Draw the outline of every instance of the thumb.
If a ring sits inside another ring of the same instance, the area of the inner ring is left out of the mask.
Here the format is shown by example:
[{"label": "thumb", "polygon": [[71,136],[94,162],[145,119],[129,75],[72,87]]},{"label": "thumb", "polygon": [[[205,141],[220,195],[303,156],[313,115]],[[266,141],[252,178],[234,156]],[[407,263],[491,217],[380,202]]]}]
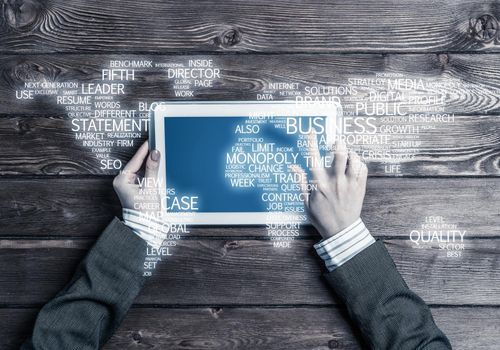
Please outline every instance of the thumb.
[{"label": "thumb", "polygon": [[146,162],[145,177],[149,179],[156,179],[158,174],[159,167],[160,161],[160,152],[157,150],[153,150],[149,155]]}]

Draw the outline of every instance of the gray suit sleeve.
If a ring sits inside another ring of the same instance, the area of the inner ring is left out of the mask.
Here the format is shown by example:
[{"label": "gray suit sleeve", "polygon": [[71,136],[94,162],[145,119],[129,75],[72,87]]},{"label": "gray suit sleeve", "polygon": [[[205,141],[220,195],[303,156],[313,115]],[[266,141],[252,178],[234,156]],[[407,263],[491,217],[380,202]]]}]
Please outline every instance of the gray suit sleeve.
[{"label": "gray suit sleeve", "polygon": [[144,284],[143,269],[143,264],[146,252],[146,243],[115,217],[78,267],[70,283],[42,308],[38,315],[32,335],[22,346],[21,350],[47,350],[51,349],[84,350],[99,349],[113,333],[119,325]]},{"label": "gray suit sleeve", "polygon": [[399,350],[410,349],[452,349],[448,339],[435,324],[429,308],[421,298],[410,290],[398,272],[394,263],[382,242],[377,241],[335,270],[325,275],[336,294],[346,306],[349,314],[359,328],[369,346],[374,349],[395,349]]}]

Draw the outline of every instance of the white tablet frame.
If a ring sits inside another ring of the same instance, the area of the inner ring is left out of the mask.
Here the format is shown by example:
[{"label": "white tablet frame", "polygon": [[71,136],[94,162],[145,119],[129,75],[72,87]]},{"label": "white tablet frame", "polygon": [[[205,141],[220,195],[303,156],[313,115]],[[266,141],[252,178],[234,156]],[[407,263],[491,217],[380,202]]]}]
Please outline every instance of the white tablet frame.
[{"label": "white tablet frame", "polygon": [[[308,116],[312,117],[317,116],[326,117],[328,121],[336,123],[338,118],[342,117],[342,108],[340,103],[333,101],[306,103],[291,101],[264,101],[260,102],[244,101],[235,101],[227,102],[219,101],[201,102],[197,101],[173,102],[152,103],[150,110],[150,149],[165,149],[164,138],[164,117],[203,117],[266,116]],[[280,220],[275,217],[289,217],[291,222],[308,223],[306,213],[254,212],[215,212],[207,213],[201,212],[177,213],[166,213],[164,217],[168,222],[183,223],[190,225],[259,225],[284,223]],[[163,187],[167,189],[165,166],[165,152],[162,152],[158,178],[162,180]],[[335,134],[339,134],[339,128],[329,125],[327,135],[327,144],[333,144],[335,140]],[[166,212],[166,207],[161,209]]]}]

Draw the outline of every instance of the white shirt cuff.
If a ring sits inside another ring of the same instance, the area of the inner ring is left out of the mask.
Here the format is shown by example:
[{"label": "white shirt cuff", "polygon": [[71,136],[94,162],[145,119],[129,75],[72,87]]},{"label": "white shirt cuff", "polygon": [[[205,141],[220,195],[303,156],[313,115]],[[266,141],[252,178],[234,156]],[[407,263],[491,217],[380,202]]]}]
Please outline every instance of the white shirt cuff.
[{"label": "white shirt cuff", "polygon": [[352,224],[333,236],[314,245],[317,253],[325,262],[327,269],[331,272],[345,263],[359,253],[375,242],[375,240],[366,227],[360,218]]},{"label": "white shirt cuff", "polygon": [[127,226],[137,235],[143,239],[154,248],[160,248],[168,232],[168,226],[166,226],[159,220],[152,215],[148,215],[144,213],[131,209],[123,208],[123,220],[126,226]]}]

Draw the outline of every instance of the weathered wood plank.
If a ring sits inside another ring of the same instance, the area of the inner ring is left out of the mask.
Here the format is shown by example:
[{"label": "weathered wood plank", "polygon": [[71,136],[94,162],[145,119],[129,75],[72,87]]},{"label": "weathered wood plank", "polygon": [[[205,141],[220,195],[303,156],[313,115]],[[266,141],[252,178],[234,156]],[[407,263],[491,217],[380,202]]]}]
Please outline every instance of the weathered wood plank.
[{"label": "weathered wood plank", "polygon": [[[312,247],[316,240],[296,240],[288,249],[274,248],[270,241],[221,239],[217,240],[181,240],[176,247],[170,249],[171,256],[155,270],[136,303],[143,304],[208,305],[282,305],[301,304],[328,305],[337,302],[322,278],[323,264],[315,254]],[[446,251],[440,250],[436,244],[418,249],[413,242],[405,240],[385,240],[386,245],[404,279],[427,303],[453,305],[499,305],[500,274],[498,254],[500,243],[499,239],[465,239],[461,258],[446,258]],[[79,260],[83,258],[89,242],[66,240],[0,240],[0,300],[7,305],[43,303],[63,287]]]},{"label": "weathered wood plank", "polygon": [[[15,90],[24,89],[27,82],[70,82],[89,83],[102,82],[102,70],[110,67],[110,61],[152,61],[153,68],[136,68],[135,80],[127,82],[124,90],[125,96],[116,96],[122,103],[123,108],[138,108],[138,102],[151,102],[165,100],[257,100],[257,94],[271,92],[275,99],[295,99],[294,95],[290,96],[280,96],[280,89],[272,88],[271,83],[298,83],[297,91],[306,96],[305,87],[320,87],[319,91],[311,90],[309,97],[338,96],[346,113],[356,113],[352,101],[368,101],[371,93],[390,91],[421,96],[443,96],[442,112],[460,115],[469,114],[474,115],[500,113],[498,90],[500,86],[500,62],[497,54],[360,54],[338,55],[333,54],[217,55],[113,55],[72,54],[62,55],[10,55],[0,56],[0,114],[11,114],[57,116],[66,114],[63,105],[57,104],[54,95],[38,96],[33,100],[15,101]],[[220,69],[220,78],[213,79],[213,87],[192,87],[193,97],[176,97],[173,87],[174,79],[168,77],[167,68],[154,66],[158,64],[181,64],[188,68],[189,59],[211,59],[214,67]],[[404,112],[413,113],[422,111],[421,101],[400,98],[392,101],[404,102]],[[386,80],[392,78],[413,80],[395,87],[389,87]],[[353,79],[377,79],[381,82],[358,81]],[[336,90],[322,90],[323,86],[341,88]],[[414,83],[415,79],[422,79],[423,87]],[[349,86],[355,86],[355,92],[344,90]],[[356,112],[362,116],[366,111],[361,109]]]},{"label": "weathered wood plank", "polygon": [[0,202],[0,221],[4,224],[0,231],[5,235],[9,235],[11,231],[13,235],[62,235],[66,234],[80,236],[89,233],[93,235],[97,232],[101,232],[115,215],[121,215],[121,206],[113,187],[111,178],[98,178],[94,179],[58,179],[19,180],[7,179],[0,180],[3,189]]},{"label": "weathered wood plank", "polygon": [[297,0],[267,2],[263,0],[249,2],[236,0],[220,2],[214,0],[206,1],[160,1],[141,6],[132,0],[92,1],[52,1],[48,4],[25,0],[21,2],[7,1],[1,18],[0,50],[6,52],[132,52],[137,51],[164,52],[194,51],[267,52],[392,52],[416,51],[422,52],[499,50],[495,44],[482,39],[476,40],[470,32],[470,21],[486,13],[499,17],[500,13],[495,1],[437,1],[423,0],[417,1],[403,0],[363,1],[351,2],[318,0],[305,2]]},{"label": "weathered wood plank", "polygon": [[[411,230],[419,230],[428,216],[442,216],[446,223],[457,225],[457,229],[467,231],[467,237],[499,237],[500,211],[492,204],[500,202],[500,180],[493,178],[463,178],[459,179],[447,178],[369,178],[362,216],[367,226],[375,236],[395,236],[408,238]],[[119,202],[112,188],[112,178],[81,179],[42,178],[27,180],[0,179],[0,236],[7,237],[32,236],[50,236],[95,237],[104,229],[114,215],[120,215],[121,209]],[[209,236],[238,236],[267,237],[266,227],[206,227],[190,228],[191,235],[204,237]],[[311,227],[305,227],[300,234],[304,237],[319,237]]]},{"label": "weathered wood plank", "polygon": [[[360,349],[359,335],[349,324],[343,310],[333,307],[310,308],[227,308],[212,307],[199,309],[184,308],[164,309],[134,308],[130,310],[123,323],[103,349],[113,350],[150,348],[173,349],[264,349]],[[453,307],[455,308],[431,308],[436,322],[449,338],[454,349],[493,349],[497,344],[498,324],[500,320],[500,309],[487,307],[475,308]],[[4,350],[18,349],[22,341],[29,335],[37,310],[33,309],[0,309],[0,347]]]},{"label": "weathered wood plank", "polygon": [[[325,308],[245,309],[209,308],[211,309],[181,310],[174,313],[174,318],[168,318],[172,310],[134,309],[123,325],[107,345],[107,349],[133,348],[139,344],[161,344],[161,348],[176,349],[184,349],[186,344],[194,348],[241,349],[361,349],[358,332],[349,326],[345,313],[335,308]],[[500,311],[496,308],[433,308],[432,312],[438,325],[448,336],[454,348],[467,349],[491,349],[495,346],[498,329],[495,325],[500,321]],[[235,336],[228,337],[228,328]],[[154,320],[164,320],[158,325]],[[463,323],[456,320],[468,320]],[[195,319],[196,326],[192,326]],[[470,334],[477,335],[472,338]],[[199,334],[202,329],[204,334]],[[157,327],[157,331],[151,331]]]},{"label": "weathered wood plank", "polygon": [[[396,91],[409,96],[444,96],[443,112],[457,114],[452,123],[396,121],[395,126],[432,127],[418,131],[418,146],[408,146],[416,149],[416,158],[402,159],[402,175],[500,175],[500,160],[499,119],[488,114],[499,113],[498,90],[500,83],[497,72],[500,67],[495,55],[260,55],[209,56],[221,70],[221,79],[215,80],[213,88],[193,88],[195,100],[257,100],[257,95],[270,90],[270,84],[278,82],[297,83],[297,91],[304,92],[307,87],[347,87],[351,78],[376,78],[379,73],[398,74],[413,81],[423,79],[425,87],[398,87]],[[82,147],[82,140],[76,140],[71,119],[62,117],[66,112],[63,105],[57,104],[55,96],[38,96],[31,100],[15,100],[16,91],[30,82],[72,82],[86,83],[99,81],[103,70],[115,56],[75,55],[58,56],[5,56],[0,58],[0,115],[53,116],[47,119],[17,117],[0,119],[0,146],[6,155],[0,163],[0,174],[101,174],[112,170],[101,170],[101,165],[89,147]],[[136,81],[128,82],[125,87],[126,95],[119,98],[123,110],[137,110],[139,103],[174,98],[174,89],[164,70],[158,68],[150,71],[136,71]],[[387,87],[362,85],[356,85],[350,96],[338,96],[343,103],[346,114],[353,113],[365,117],[371,111],[355,110],[355,101],[370,101],[370,94],[393,91]],[[190,58],[203,56],[133,56],[129,59],[152,59],[161,62],[186,64]],[[119,147],[115,143],[110,155],[124,161],[133,153],[129,147]],[[371,167],[372,174],[385,174],[383,163],[373,160]],[[410,102],[404,102],[409,111],[415,111],[423,106]],[[393,124],[379,117],[376,121],[377,128]],[[408,140],[397,132],[394,137]],[[277,99],[283,98],[278,92],[273,93]],[[388,104],[394,107],[397,99]],[[403,151],[389,151],[396,154]]]},{"label": "weathered wood plank", "polygon": [[[66,118],[22,117],[0,117],[0,147],[2,154],[0,161],[0,175],[22,175],[33,174],[37,175],[72,174],[116,174],[118,170],[102,169],[102,164],[89,147],[83,147],[81,141],[75,139],[75,134],[71,128],[71,120]],[[435,129],[426,130],[419,135],[420,144],[413,157],[404,159],[400,162],[400,175],[405,176],[479,176],[487,175],[500,176],[500,116],[455,116],[455,123],[445,126],[437,125]],[[125,164],[144,139],[135,139],[133,147],[112,146],[109,155],[110,159],[119,159]],[[367,158],[370,174],[384,176],[386,172],[386,163],[373,158]],[[362,150],[371,150],[370,146],[361,146]],[[390,154],[397,154],[401,151],[395,150]],[[369,152],[366,157],[371,157]]]}]

